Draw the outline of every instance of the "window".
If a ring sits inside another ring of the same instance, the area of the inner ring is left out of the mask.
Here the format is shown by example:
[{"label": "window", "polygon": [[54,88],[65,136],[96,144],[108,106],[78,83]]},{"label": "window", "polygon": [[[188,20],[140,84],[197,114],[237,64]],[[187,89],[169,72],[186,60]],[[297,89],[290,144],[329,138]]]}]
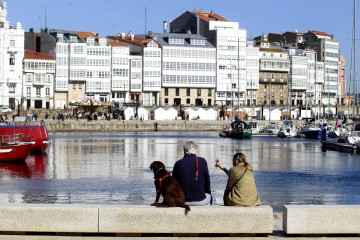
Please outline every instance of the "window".
[{"label": "window", "polygon": [[190,99],[188,97],[186,100],[187,105],[188,104],[190,104]]},{"label": "window", "polygon": [[208,96],[211,97],[212,95],[212,90],[210,89],[208,89]]},{"label": "window", "polygon": [[264,91],[264,97],[268,96],[267,95],[266,91],[265,93]]},{"label": "window", "polygon": [[15,47],[15,40],[10,40],[10,47]]},{"label": "window", "polygon": [[190,88],[187,88],[187,96],[190,96]]},{"label": "window", "polygon": [[31,92],[31,87],[27,87],[27,96],[30,96]]},{"label": "window", "polygon": [[75,36],[70,36],[70,42],[72,43],[76,43],[77,41],[77,37]]},{"label": "window", "polygon": [[165,88],[165,96],[168,96],[168,88]]},{"label": "window", "polygon": [[247,92],[247,96],[251,96],[249,95],[251,94],[249,90]]},{"label": "window", "polygon": [[201,89],[199,89],[201,88],[197,89],[197,96],[201,96]]},{"label": "window", "polygon": [[271,96],[274,97],[274,93],[273,91]]},{"label": "window", "polygon": [[12,53],[10,56],[9,63],[11,65],[15,65],[15,57]]},{"label": "window", "polygon": [[50,88],[46,88],[46,96],[49,96],[50,94]]},{"label": "window", "polygon": [[73,90],[76,91],[76,84],[73,84]]},{"label": "window", "polygon": [[179,96],[179,88],[176,88],[176,96]]},{"label": "window", "polygon": [[268,74],[264,73],[264,78],[265,82],[267,79],[267,75]]},{"label": "window", "polygon": [[41,92],[41,88],[40,87],[36,87],[36,96],[40,96]]},{"label": "window", "polygon": [[165,104],[168,104],[168,98],[165,98],[164,100]]},{"label": "window", "polygon": [[82,86],[83,85],[79,84],[79,90],[82,90]]},{"label": "window", "polygon": [[273,73],[271,76],[272,81],[274,81],[275,77],[275,75]]},{"label": "window", "polygon": [[169,44],[184,44],[184,39],[176,38],[169,38]]}]

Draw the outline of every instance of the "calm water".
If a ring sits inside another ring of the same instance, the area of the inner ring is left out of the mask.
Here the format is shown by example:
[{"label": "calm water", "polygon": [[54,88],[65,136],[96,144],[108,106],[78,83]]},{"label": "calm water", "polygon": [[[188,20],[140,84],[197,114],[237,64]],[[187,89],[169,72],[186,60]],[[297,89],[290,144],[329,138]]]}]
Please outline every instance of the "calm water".
[{"label": "calm water", "polygon": [[284,204],[360,204],[360,155],[330,151],[322,152],[319,140],[291,139],[282,139],[275,137],[254,137],[248,140],[221,139],[216,132],[143,132],[141,133],[71,133],[53,134],[49,137],[54,141],[43,155],[30,155],[23,164],[0,163],[0,203],[45,203],[68,204],[78,203],[83,204],[151,204],[155,198],[155,190],[153,182],[153,174],[149,168],[151,161],[162,160],[171,173],[174,164],[183,154],[182,145],[188,140],[194,140],[199,146],[198,155],[207,159],[211,178],[211,183],[215,204],[223,204],[222,197],[227,178],[221,170],[213,166],[216,158],[220,158],[226,167],[231,167],[233,153],[242,151],[253,166],[259,195],[262,203],[271,205],[275,211],[281,211]]}]

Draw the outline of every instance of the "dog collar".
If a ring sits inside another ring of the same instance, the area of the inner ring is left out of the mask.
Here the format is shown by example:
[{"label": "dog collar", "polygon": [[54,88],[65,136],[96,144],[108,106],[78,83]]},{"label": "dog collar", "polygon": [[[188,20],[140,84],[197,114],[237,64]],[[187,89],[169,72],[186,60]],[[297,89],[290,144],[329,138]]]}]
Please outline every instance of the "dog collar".
[{"label": "dog collar", "polygon": [[155,181],[159,181],[159,187],[160,189],[162,185],[162,181],[166,178],[172,175],[169,174],[167,174],[161,178],[155,178],[154,182]]}]

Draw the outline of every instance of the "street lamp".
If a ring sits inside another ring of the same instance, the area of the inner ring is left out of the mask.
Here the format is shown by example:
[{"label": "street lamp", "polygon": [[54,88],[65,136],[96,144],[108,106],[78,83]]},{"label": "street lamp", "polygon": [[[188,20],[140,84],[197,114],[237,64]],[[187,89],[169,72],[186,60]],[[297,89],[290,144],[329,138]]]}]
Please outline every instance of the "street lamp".
[{"label": "street lamp", "polygon": [[18,102],[18,116],[20,116],[20,103],[18,99],[16,99],[14,100]]}]

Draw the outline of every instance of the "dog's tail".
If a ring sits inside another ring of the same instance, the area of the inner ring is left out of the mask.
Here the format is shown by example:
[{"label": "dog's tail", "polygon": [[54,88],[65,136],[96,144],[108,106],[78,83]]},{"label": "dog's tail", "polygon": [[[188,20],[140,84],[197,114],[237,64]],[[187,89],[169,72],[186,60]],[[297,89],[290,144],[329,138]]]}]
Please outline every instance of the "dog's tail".
[{"label": "dog's tail", "polygon": [[191,210],[189,206],[184,204],[180,207],[183,207],[184,208],[188,211],[190,211]]}]

